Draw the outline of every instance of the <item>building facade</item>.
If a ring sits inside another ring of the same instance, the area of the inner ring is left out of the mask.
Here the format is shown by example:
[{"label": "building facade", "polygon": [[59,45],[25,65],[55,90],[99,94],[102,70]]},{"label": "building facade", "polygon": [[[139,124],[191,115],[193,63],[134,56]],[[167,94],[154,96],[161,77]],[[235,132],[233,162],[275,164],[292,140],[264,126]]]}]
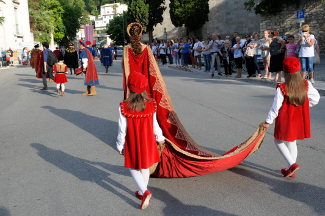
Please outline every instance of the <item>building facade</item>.
[{"label": "building facade", "polygon": [[97,17],[99,18],[95,20],[95,30],[105,30],[106,28],[106,26],[109,22],[115,15],[120,15],[124,12],[122,11],[127,11],[128,7],[126,4],[116,3],[112,4],[106,4],[101,6],[100,9],[100,16]]},{"label": "building facade", "polygon": [[34,39],[33,35],[30,30],[28,4],[28,0],[5,0],[4,2],[0,2],[0,16],[5,19],[2,25],[0,25],[0,49],[5,50],[9,49],[9,47],[13,50],[21,50],[25,47],[29,48],[29,49],[33,48],[34,44]]}]

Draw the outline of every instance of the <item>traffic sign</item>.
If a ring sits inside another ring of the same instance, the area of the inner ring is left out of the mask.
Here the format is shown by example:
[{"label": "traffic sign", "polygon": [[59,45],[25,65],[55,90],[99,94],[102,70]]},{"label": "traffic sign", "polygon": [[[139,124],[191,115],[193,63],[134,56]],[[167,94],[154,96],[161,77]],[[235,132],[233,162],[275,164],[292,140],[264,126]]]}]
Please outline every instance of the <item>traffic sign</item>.
[{"label": "traffic sign", "polygon": [[305,17],[305,10],[301,10],[297,11],[297,19],[304,19]]}]

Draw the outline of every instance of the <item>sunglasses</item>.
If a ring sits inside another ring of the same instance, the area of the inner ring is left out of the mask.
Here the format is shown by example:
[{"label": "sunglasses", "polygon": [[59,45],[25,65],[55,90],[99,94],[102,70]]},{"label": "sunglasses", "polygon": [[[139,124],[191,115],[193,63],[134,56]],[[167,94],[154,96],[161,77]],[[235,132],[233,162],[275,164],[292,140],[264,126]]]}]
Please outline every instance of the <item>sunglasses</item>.
[{"label": "sunglasses", "polygon": [[301,31],[304,32],[309,32],[307,31]]},{"label": "sunglasses", "polygon": [[293,38],[288,38],[288,40],[293,40]]}]

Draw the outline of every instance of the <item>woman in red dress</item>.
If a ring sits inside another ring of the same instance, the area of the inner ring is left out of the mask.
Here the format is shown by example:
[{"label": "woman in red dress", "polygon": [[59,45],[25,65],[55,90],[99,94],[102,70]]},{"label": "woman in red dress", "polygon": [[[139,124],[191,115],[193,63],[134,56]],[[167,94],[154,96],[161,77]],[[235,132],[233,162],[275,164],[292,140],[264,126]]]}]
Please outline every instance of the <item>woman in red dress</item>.
[{"label": "woman in red dress", "polygon": [[150,174],[149,168],[160,160],[159,152],[157,146],[157,141],[160,145],[164,144],[165,137],[162,135],[162,131],[159,126],[156,117],[157,104],[154,99],[149,99],[146,92],[146,88],[148,85],[148,81],[145,76],[137,72],[131,72],[128,78],[128,85],[130,93],[127,99],[120,103],[119,116],[119,130],[117,140],[117,148],[120,154],[125,156],[125,168],[128,168],[139,189],[135,194],[138,198],[142,200],[141,209],[145,209],[149,205],[152,194],[150,192],[147,188]]},{"label": "woman in red dress", "polygon": [[[295,177],[295,173],[300,167],[296,164],[297,150],[296,140],[303,140],[311,137],[310,130],[310,119],[309,108],[317,104],[320,98],[318,91],[314,88],[310,82],[304,79],[300,71],[300,62],[298,58],[290,57],[283,60],[283,66],[285,83],[279,84],[278,83],[273,105],[263,126],[263,127],[267,129],[271,123],[272,124],[275,118],[275,127],[274,131],[275,143],[278,149],[288,163],[288,168],[282,168],[281,171],[284,177]],[[283,143],[287,141],[287,146]]]},{"label": "woman in red dress", "polygon": [[60,92],[60,86],[61,84],[61,88],[62,96],[64,96],[64,93],[65,87],[64,83],[68,82],[67,80],[66,73],[68,73],[67,66],[67,65],[63,63],[63,57],[64,56],[60,55],[58,57],[59,62],[55,64],[54,63],[53,71],[56,75],[55,74],[54,82],[57,83],[57,96],[59,96]]}]

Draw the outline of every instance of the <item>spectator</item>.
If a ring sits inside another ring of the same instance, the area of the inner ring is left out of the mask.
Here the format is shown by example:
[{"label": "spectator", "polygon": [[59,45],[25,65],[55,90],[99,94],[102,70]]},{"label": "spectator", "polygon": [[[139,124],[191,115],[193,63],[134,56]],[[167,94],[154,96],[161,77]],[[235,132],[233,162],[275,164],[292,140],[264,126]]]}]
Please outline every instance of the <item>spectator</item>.
[{"label": "spectator", "polygon": [[231,41],[227,40],[224,42],[224,46],[219,50],[219,54],[222,56],[223,64],[225,71],[225,76],[228,77],[232,75],[231,63],[229,57],[230,56],[232,51],[231,52],[230,42]]},{"label": "spectator", "polygon": [[301,64],[301,71],[303,75],[304,78],[305,76],[307,71],[309,72],[310,76],[310,81],[313,85],[314,83],[314,71],[313,67],[314,51],[315,47],[314,49],[315,38],[313,34],[310,34],[310,29],[309,25],[304,25],[302,28],[302,34],[299,39],[298,44],[298,45],[302,45],[299,52],[299,56]]},{"label": "spectator", "polygon": [[238,71],[238,76],[237,74],[236,78],[241,78],[242,68],[242,49],[244,45],[240,43],[241,38],[240,37],[236,37],[236,44],[234,44],[231,50],[234,52],[234,57]]},{"label": "spectator", "polygon": [[[219,70],[220,68],[220,58],[218,53],[220,49],[222,44],[220,40],[220,36],[218,36],[215,34],[213,34],[212,37],[213,38],[211,44],[210,48],[211,50],[211,59],[212,63],[211,64],[211,68],[214,68],[215,64],[216,61],[218,68]],[[221,76],[223,75],[220,72],[218,73],[218,70],[212,70],[211,78],[212,77],[214,77],[214,73],[217,73]]]},{"label": "spectator", "polygon": [[248,46],[252,49],[253,49],[253,53],[254,55],[252,65],[252,70],[253,72],[252,77],[256,77],[256,69],[258,73],[257,77],[261,77],[261,72],[257,61],[258,53],[258,49],[261,43],[260,40],[260,35],[258,33],[254,33],[253,35],[253,39]]},{"label": "spectator", "polygon": [[190,46],[187,40],[185,39],[183,39],[183,45],[181,46],[182,50],[182,56],[184,60],[184,67],[187,68],[188,68],[188,64],[189,52],[189,48]]},{"label": "spectator", "polygon": [[194,38],[191,38],[190,41],[190,59],[192,64],[192,68],[195,68],[194,53],[194,45],[195,43]]},{"label": "spectator", "polygon": [[153,41],[152,46],[152,52],[156,60],[157,60],[157,48],[155,44],[154,43]]},{"label": "spectator", "polygon": [[159,46],[160,48],[160,40],[158,40],[156,41],[157,53],[157,64],[159,65],[161,60],[160,51]]},{"label": "spectator", "polygon": [[160,52],[160,56],[162,61],[163,66],[166,66],[167,63],[166,58],[166,54],[167,46],[164,39],[163,41],[162,39],[162,42],[159,47]]},{"label": "spectator", "polygon": [[173,40],[172,40],[168,42],[167,50],[167,54],[170,66],[171,65],[173,64],[173,59],[172,55],[173,49],[173,42],[174,44]]},{"label": "spectator", "polygon": [[205,71],[203,72],[210,72],[211,60],[211,50],[212,40],[211,42],[209,38],[205,39],[205,41],[203,54],[205,65]]},{"label": "spectator", "polygon": [[234,46],[237,42],[236,41],[236,37],[238,37],[238,33],[236,32],[234,32],[234,36],[231,40],[232,46]]},{"label": "spectator", "polygon": [[178,38],[175,38],[175,41],[172,46],[173,50],[172,55],[175,60],[176,67],[181,66],[180,63],[179,52],[178,54],[179,48],[179,42]]},{"label": "spectator", "polygon": [[6,52],[6,59],[7,67],[11,66],[10,65],[11,56],[10,58],[10,56],[11,54],[9,50]]},{"label": "spectator", "polygon": [[286,47],[285,58],[290,57],[298,57],[298,56],[295,51],[298,45],[296,44],[298,43],[294,43],[294,35],[289,35],[288,34],[287,39],[289,43],[285,45],[287,46]]},{"label": "spectator", "polygon": [[284,53],[282,49],[285,47],[285,41],[278,37],[278,32],[274,30],[274,31],[271,32],[272,39],[273,39],[270,45],[270,52],[271,56],[270,63],[270,72],[277,72],[273,81],[277,82],[281,82],[281,73],[283,69],[283,67],[282,63],[284,59]]},{"label": "spectator", "polygon": [[[245,56],[246,67],[248,72],[248,76],[246,77],[257,77],[255,76],[257,75],[253,76],[254,72],[253,67],[254,69],[254,59],[253,57]],[[246,40],[244,44],[243,45],[243,49],[242,49],[245,54],[247,47],[252,41],[252,40],[249,34],[245,34],[245,38]]]},{"label": "spectator", "polygon": [[201,70],[202,63],[201,60],[201,54],[204,47],[202,43],[200,42],[198,37],[195,38],[195,43],[193,47],[194,52],[194,56],[196,67],[197,69]]},{"label": "spectator", "polygon": [[262,56],[265,72],[265,74],[263,78],[261,79],[271,80],[271,73],[269,73],[270,59],[270,45],[272,41],[269,37],[270,33],[270,31],[268,30],[264,30],[263,35],[264,33],[264,39],[265,40],[261,41],[261,48],[260,48],[262,52],[261,53],[261,58]]},{"label": "spectator", "polygon": [[225,39],[226,42],[228,39],[230,47],[232,47],[232,44],[230,36],[226,36]]},{"label": "spectator", "polygon": [[9,65],[12,66],[13,66],[13,62],[14,60],[13,56],[13,52],[10,46],[8,52],[10,54],[9,58],[10,57],[9,61]]}]

